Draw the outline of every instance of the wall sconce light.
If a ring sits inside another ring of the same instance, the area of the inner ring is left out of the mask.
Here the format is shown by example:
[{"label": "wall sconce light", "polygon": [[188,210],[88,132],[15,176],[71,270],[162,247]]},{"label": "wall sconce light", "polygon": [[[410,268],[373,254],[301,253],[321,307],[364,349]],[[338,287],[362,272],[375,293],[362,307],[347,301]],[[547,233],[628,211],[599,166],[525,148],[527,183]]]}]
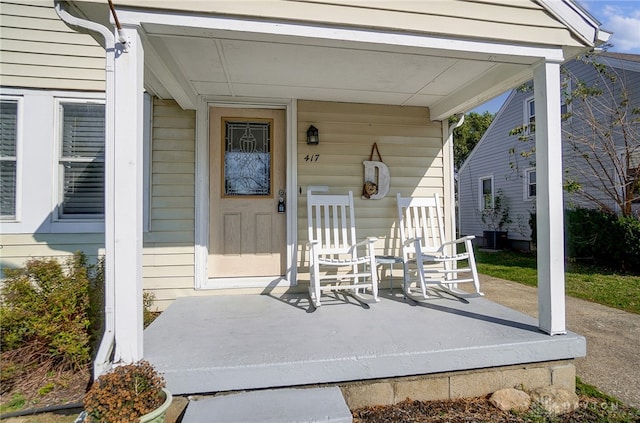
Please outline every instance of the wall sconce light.
[{"label": "wall sconce light", "polygon": [[308,128],[307,133],[307,144],[311,145],[315,145],[319,144],[319,133],[317,128],[312,125]]}]

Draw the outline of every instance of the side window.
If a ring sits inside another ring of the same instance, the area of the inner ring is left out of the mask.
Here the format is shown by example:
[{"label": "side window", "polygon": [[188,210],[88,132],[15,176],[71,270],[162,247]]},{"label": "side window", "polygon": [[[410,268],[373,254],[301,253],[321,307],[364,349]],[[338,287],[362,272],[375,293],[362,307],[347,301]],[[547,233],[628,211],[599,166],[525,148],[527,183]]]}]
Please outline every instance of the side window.
[{"label": "side window", "polygon": [[480,187],[480,200],[481,210],[491,209],[494,205],[493,184],[493,177],[485,177],[480,179],[479,183]]},{"label": "side window", "polygon": [[535,133],[535,102],[533,98],[526,100],[526,120],[525,124],[526,128],[526,133],[531,134]]},{"label": "side window", "polygon": [[18,99],[12,99],[4,98],[0,100],[0,219],[5,220],[12,220],[16,218],[17,169],[18,127]]},{"label": "side window", "polygon": [[105,136],[105,105],[100,103],[65,101],[59,102],[60,125],[59,190],[59,203],[58,218],[63,219],[102,219],[104,215],[104,158]]},{"label": "side window", "polygon": [[561,82],[561,117],[563,121],[568,120],[571,116],[571,108],[569,100],[571,96],[571,78],[563,78]]},{"label": "side window", "polygon": [[634,152],[629,159],[629,166],[627,170],[629,180],[633,181],[634,185],[633,192],[632,203],[636,204],[640,203],[640,152]]},{"label": "side window", "polygon": [[525,170],[525,176],[524,180],[525,188],[525,199],[534,199],[536,196],[536,171],[534,168]]}]

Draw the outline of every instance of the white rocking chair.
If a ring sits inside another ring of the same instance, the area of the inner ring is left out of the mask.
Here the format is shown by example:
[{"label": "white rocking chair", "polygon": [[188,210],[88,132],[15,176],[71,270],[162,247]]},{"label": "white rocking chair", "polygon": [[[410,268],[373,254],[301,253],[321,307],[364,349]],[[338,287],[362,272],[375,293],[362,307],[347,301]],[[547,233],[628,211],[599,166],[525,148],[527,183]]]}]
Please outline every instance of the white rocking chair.
[{"label": "white rocking chair", "polygon": [[[428,299],[427,285],[431,285],[459,297],[473,297],[485,295],[480,292],[479,280],[471,241],[476,236],[467,236],[451,241],[445,241],[444,222],[442,215],[439,198],[437,194],[432,197],[412,198],[404,198],[397,194],[397,202],[404,266],[404,292],[406,296],[415,299],[411,291],[412,277],[420,287],[423,299]],[[473,282],[476,292],[471,294],[459,290],[457,284],[466,282]],[[457,253],[457,244],[465,244],[466,252]],[[458,268],[457,263],[462,260],[467,260],[468,265],[462,268]]]},{"label": "white rocking chair", "polygon": [[[329,290],[349,290],[358,301],[366,303],[379,301],[378,296],[378,286],[374,247],[375,237],[356,243],[356,234],[352,191],[347,195],[316,195],[312,192],[328,192],[328,186],[309,186],[307,192],[308,230],[310,253],[309,260],[310,282],[309,291],[311,299],[315,307],[319,307],[321,303],[321,292]],[[363,297],[360,292],[367,288],[371,289],[373,299]],[[327,269],[333,269],[330,273]],[[343,284],[345,280],[350,282]]]}]

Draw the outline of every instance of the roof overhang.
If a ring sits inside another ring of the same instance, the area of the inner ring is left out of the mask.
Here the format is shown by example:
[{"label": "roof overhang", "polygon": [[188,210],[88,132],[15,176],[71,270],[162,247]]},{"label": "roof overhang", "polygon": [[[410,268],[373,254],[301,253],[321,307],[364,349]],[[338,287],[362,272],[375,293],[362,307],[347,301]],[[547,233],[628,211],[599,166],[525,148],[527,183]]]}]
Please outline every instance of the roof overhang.
[{"label": "roof overhang", "polygon": [[[174,98],[184,109],[196,109],[198,96],[238,98],[303,99],[429,107],[432,120],[443,120],[454,114],[468,111],[488,100],[531,79],[534,66],[543,61],[562,62],[581,48],[538,44],[510,43],[499,40],[485,40],[373,28],[335,26],[309,22],[279,21],[167,10],[120,7],[116,12],[122,25],[139,27],[145,50],[145,87],[160,98]],[[109,16],[104,4],[81,3],[81,13],[105,24]],[[578,27],[585,40],[590,36],[589,25],[578,25],[578,19],[563,18]],[[558,16],[574,16],[578,12],[554,6]]]}]

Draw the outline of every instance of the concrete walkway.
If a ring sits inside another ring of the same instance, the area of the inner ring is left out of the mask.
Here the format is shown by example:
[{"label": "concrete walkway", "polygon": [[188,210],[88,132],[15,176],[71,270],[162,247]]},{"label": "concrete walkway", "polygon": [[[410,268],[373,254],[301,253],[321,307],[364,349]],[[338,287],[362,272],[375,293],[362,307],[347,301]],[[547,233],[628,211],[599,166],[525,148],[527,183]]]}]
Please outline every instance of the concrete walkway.
[{"label": "concrete walkway", "polygon": [[[587,339],[587,358],[579,358],[575,361],[577,373],[581,380],[597,387],[604,392],[614,396],[629,405],[640,408],[640,315],[630,313],[567,296],[566,303],[567,329],[583,336]],[[488,299],[537,318],[537,288],[482,275],[481,280],[481,288]]]}]

